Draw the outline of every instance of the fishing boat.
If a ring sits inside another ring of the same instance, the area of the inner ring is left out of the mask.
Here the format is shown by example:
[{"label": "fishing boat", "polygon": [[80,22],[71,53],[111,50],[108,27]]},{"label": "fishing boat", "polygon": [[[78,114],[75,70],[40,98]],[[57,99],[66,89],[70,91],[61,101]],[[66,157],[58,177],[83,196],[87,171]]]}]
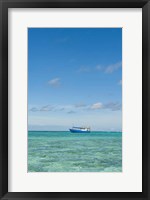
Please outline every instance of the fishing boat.
[{"label": "fishing boat", "polygon": [[70,132],[75,133],[89,133],[91,131],[89,127],[72,127],[70,130],[69,128]]}]

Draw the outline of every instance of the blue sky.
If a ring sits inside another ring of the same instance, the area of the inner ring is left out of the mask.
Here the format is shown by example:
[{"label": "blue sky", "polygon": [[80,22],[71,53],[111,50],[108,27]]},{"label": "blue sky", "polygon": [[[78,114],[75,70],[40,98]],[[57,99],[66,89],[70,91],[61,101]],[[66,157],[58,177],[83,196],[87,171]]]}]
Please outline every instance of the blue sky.
[{"label": "blue sky", "polygon": [[73,126],[90,126],[92,130],[121,131],[122,127],[122,28],[29,28],[28,31],[28,130],[66,130]]}]

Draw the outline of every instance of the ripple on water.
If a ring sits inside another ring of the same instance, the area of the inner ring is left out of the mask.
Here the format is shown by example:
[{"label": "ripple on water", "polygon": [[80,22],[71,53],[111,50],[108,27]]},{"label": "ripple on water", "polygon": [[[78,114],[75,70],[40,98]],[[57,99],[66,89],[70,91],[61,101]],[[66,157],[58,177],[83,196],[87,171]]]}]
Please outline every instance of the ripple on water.
[{"label": "ripple on water", "polygon": [[94,132],[90,134],[71,134],[68,132],[30,132],[29,130],[28,137],[28,171],[31,172],[122,172],[122,133]]}]

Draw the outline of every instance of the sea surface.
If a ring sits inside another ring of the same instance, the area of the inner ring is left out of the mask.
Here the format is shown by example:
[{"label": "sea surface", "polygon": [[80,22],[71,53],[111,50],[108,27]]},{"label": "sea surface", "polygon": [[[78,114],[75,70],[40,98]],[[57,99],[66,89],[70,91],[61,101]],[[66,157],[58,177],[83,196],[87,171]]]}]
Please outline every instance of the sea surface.
[{"label": "sea surface", "polygon": [[80,133],[73,133],[62,131],[57,132],[53,131],[28,131],[28,172],[122,172],[122,132],[102,132]]}]

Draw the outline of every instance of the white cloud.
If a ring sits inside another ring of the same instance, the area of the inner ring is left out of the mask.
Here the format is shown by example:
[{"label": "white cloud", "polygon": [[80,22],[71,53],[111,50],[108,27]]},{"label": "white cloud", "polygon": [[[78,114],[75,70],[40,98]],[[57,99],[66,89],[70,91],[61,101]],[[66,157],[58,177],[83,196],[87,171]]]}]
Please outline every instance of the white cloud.
[{"label": "white cloud", "polygon": [[86,107],[86,104],[81,102],[76,104],[75,105],[76,108]]},{"label": "white cloud", "polygon": [[54,108],[54,106],[48,105],[44,106],[39,110],[42,111],[52,111]]},{"label": "white cloud", "polygon": [[103,66],[99,65],[97,65],[96,68],[96,70],[101,71],[103,70]]},{"label": "white cloud", "polygon": [[75,112],[76,111],[71,111],[73,110],[66,112],[69,114],[74,114]]},{"label": "white cloud", "polygon": [[45,105],[41,107],[33,107],[29,109],[29,111],[34,112],[63,112],[67,113],[71,114],[69,113],[74,113],[78,112],[80,113],[84,113],[84,111],[88,111],[93,110],[104,109],[102,110],[107,109],[113,111],[117,111],[122,109],[122,104],[118,102],[114,102],[104,103],[99,102],[95,103],[91,105],[90,104],[88,105],[82,103],[74,105],[73,104],[71,105],[72,104],[64,105]]},{"label": "white cloud", "polygon": [[69,112],[69,111],[74,109],[74,106],[72,105],[56,105],[55,107],[55,111],[62,111]]},{"label": "white cloud", "polygon": [[60,78],[55,78],[48,81],[48,83],[49,85],[53,87],[57,87],[60,86]]},{"label": "white cloud", "polygon": [[93,67],[85,66],[81,66],[77,71],[77,72],[86,73],[94,71],[94,70],[103,72],[104,73],[109,73],[107,74],[113,73],[113,72],[118,70],[118,69],[122,67],[122,63],[121,61],[114,64],[111,64],[107,66],[102,66],[104,65],[99,64],[94,67],[93,65]]},{"label": "white cloud", "polygon": [[29,111],[36,112],[40,110],[36,107],[31,107],[33,108],[29,109]]},{"label": "white cloud", "polygon": [[122,64],[122,62],[118,62],[118,63],[113,64],[106,67],[105,69],[105,73],[112,73],[120,68],[121,68]]},{"label": "white cloud", "polygon": [[103,108],[106,109],[108,109],[112,111],[117,111],[122,109],[122,104],[118,102],[109,102],[111,103],[104,104]]},{"label": "white cloud", "polygon": [[97,109],[101,109],[103,106],[103,104],[99,102],[94,104],[91,106],[91,109],[96,110]]}]

